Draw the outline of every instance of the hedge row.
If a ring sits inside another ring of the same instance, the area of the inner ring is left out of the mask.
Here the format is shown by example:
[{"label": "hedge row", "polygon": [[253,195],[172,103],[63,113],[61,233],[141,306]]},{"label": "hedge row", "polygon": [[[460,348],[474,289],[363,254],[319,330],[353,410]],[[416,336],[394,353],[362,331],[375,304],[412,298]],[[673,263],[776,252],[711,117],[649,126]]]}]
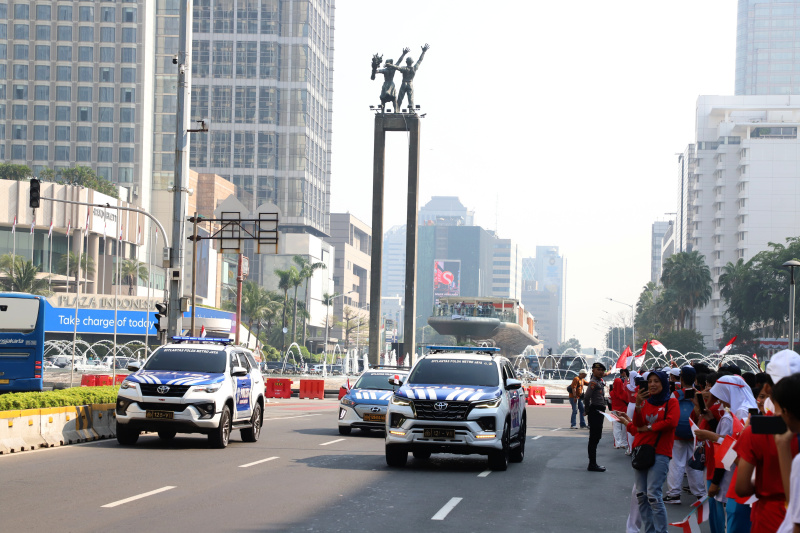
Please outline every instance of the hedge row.
[{"label": "hedge row", "polygon": [[90,404],[115,403],[119,386],[102,386],[98,387],[76,387],[60,390],[37,392],[9,393],[0,395],[0,411],[23,409],[31,409],[66,406],[78,406]]}]

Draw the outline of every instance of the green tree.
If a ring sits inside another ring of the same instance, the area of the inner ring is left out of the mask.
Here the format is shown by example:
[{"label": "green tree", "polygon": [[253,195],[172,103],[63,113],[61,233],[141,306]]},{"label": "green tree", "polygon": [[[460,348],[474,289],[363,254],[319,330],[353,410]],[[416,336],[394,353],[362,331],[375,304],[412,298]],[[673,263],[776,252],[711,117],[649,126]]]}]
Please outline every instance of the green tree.
[{"label": "green tree", "polygon": [[93,189],[99,192],[115,198],[119,198],[118,188],[113,184],[102,178],[97,176],[95,172],[90,167],[82,166],[79,166],[68,169],[61,170],[61,178],[62,182],[71,185],[77,185]]},{"label": "green tree", "polygon": [[[78,263],[77,256],[72,252],[70,251],[60,258],[58,264],[58,272],[62,272],[69,277],[75,277],[76,283],[80,281],[78,278]],[[95,270],[94,259],[85,253],[81,254],[81,271],[84,277],[89,277],[94,275]],[[69,267],[69,272],[67,272],[67,264]]]},{"label": "green tree", "polygon": [[49,290],[49,282],[47,278],[38,278],[39,270],[31,261],[24,260],[21,256],[16,256],[13,261],[10,255],[7,254],[0,257],[0,270],[4,275],[0,282],[5,290],[14,291],[44,296],[49,296],[53,293]]},{"label": "green tree", "polygon": [[664,261],[661,281],[666,291],[673,291],[678,310],[678,317],[677,321],[679,329],[686,327],[686,320],[689,319],[689,328],[694,330],[694,311],[705,306],[710,301],[712,292],[712,281],[709,268],[705,262],[705,258],[696,251],[675,253]]},{"label": "green tree", "polygon": [[576,352],[580,353],[581,345],[578,339],[572,337],[566,341],[559,344],[557,349],[557,353],[562,354],[570,348],[573,348]]},{"label": "green tree", "polygon": [[658,340],[668,349],[677,351],[685,355],[690,352],[705,353],[702,334],[695,330],[691,329],[682,329],[661,335]]},{"label": "green tree", "polygon": [[135,259],[126,260],[120,262],[120,276],[122,281],[128,283],[129,287],[128,295],[133,295],[134,291],[134,284],[136,284],[138,279],[147,282],[149,278],[149,272],[146,266]]},{"label": "green tree", "polygon": [[292,342],[296,342],[297,338],[296,333],[297,329],[298,303],[298,297],[297,295],[299,287],[303,284],[303,279],[300,272],[296,271],[297,273],[291,278],[290,282],[291,286],[294,290],[294,306],[292,324]]},{"label": "green tree", "polygon": [[[313,276],[315,271],[328,268],[324,262],[310,262],[305,256],[299,255],[295,255],[292,260],[299,266],[299,274],[304,282],[305,305],[308,310],[310,306],[310,298],[308,288],[309,281]],[[303,333],[302,344],[306,346],[306,322],[304,318],[303,325]]]},{"label": "green tree", "polygon": [[30,178],[34,177],[32,170],[27,165],[7,163],[0,163],[0,179],[20,181],[28,180]]},{"label": "green tree", "polygon": [[[298,274],[297,270],[293,265],[289,269],[283,270],[277,269],[274,271],[279,279],[278,286],[279,290],[283,291],[284,298],[283,299],[282,329],[286,329],[286,310],[288,303],[288,291],[293,285],[294,280]],[[283,344],[285,350],[285,341]]]}]

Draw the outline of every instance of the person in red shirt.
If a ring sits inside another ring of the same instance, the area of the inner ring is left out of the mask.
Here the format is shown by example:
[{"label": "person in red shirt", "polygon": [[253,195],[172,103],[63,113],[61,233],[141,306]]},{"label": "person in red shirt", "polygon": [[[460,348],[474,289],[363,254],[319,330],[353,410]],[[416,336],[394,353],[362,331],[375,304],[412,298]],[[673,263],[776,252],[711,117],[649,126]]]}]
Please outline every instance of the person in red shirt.
[{"label": "person in red shirt", "polygon": [[[613,382],[612,390],[610,396],[613,411],[627,412],[628,397],[626,385],[629,377],[629,371],[624,368],[619,371],[619,377],[615,378]],[[627,432],[625,427],[622,423],[614,422],[612,426],[614,438],[614,449],[627,449]]]},{"label": "person in red shirt", "polygon": [[662,497],[662,488],[666,480],[674,442],[674,432],[680,418],[680,410],[677,399],[671,397],[668,378],[666,372],[656,371],[649,374],[647,379],[648,387],[637,395],[633,420],[621,413],[616,414],[628,426],[628,431],[635,434],[634,450],[645,444],[655,448],[655,460],[653,465],[646,469],[635,471],[637,497],[644,532],[666,533],[668,524],[666,510]]}]

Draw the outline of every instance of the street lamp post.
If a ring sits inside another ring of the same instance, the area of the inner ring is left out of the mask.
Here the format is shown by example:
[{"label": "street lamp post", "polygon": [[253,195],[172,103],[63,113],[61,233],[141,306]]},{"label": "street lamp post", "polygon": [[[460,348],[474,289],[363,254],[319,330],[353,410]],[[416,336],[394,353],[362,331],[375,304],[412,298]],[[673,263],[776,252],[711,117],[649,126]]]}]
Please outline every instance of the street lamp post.
[{"label": "street lamp post", "polygon": [[608,300],[619,304],[627,306],[631,308],[632,330],[632,341],[631,346],[636,342],[635,335],[635,324],[634,305],[629,304],[619,301],[613,299],[609,297]]},{"label": "street lamp post", "polygon": [[794,338],[795,316],[795,277],[794,270],[796,267],[800,267],[800,262],[795,260],[791,260],[784,263],[782,266],[789,269],[790,273],[789,307],[789,349],[794,351]]}]

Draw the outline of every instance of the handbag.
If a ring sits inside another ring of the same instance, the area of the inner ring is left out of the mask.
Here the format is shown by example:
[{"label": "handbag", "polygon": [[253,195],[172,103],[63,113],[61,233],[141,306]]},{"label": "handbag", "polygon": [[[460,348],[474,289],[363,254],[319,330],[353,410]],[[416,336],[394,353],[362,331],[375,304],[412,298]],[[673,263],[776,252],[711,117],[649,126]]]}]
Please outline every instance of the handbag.
[{"label": "handbag", "polygon": [[[657,438],[655,445],[643,444],[634,448],[631,455],[631,463],[633,468],[637,470],[646,470],[652,467],[655,463],[656,449],[663,433],[660,432]],[[669,400],[665,403],[665,415],[664,419],[666,419],[667,415]]]}]

